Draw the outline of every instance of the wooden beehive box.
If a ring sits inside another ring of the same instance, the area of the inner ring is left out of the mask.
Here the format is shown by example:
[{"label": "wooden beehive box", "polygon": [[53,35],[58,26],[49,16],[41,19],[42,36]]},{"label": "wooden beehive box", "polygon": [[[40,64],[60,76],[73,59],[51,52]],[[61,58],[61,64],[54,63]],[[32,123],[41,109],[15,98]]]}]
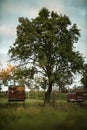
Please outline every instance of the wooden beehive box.
[{"label": "wooden beehive box", "polygon": [[25,87],[23,86],[9,86],[8,93],[8,100],[11,101],[24,101],[25,99]]}]

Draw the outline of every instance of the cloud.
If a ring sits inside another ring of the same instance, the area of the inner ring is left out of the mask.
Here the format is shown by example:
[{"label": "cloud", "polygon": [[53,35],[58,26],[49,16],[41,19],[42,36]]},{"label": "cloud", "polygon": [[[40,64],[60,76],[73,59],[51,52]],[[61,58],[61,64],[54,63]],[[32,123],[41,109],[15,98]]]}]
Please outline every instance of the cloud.
[{"label": "cloud", "polygon": [[16,36],[16,27],[11,25],[3,25],[1,26],[0,27],[0,44],[1,42],[0,47],[0,54],[7,54],[7,52],[9,48],[9,46],[13,44],[15,40]]},{"label": "cloud", "polygon": [[0,62],[4,68],[5,66],[6,68],[6,64],[7,66],[9,59],[9,55],[8,57],[7,52],[4,51],[3,53],[1,49],[0,51]]},{"label": "cloud", "polygon": [[[1,8],[2,13],[1,17],[2,15],[2,20],[5,15],[6,17],[7,15],[9,21],[9,16],[11,19],[11,17],[15,18],[23,16],[25,17],[29,17],[28,16],[32,18],[33,15],[33,17],[36,16],[38,8],[34,5],[35,4],[30,3],[26,0],[26,2],[23,0],[21,0],[21,2],[17,0],[13,1],[7,0],[9,1],[5,1],[2,5],[2,10]],[[27,1],[27,5],[26,3]],[[4,13],[4,16],[3,15]]]},{"label": "cloud", "polygon": [[7,63],[8,65],[9,56],[7,55],[8,51],[8,49],[6,48],[0,48],[0,63],[4,66],[2,67],[6,67]]},{"label": "cloud", "polygon": [[45,7],[52,11],[53,10],[58,13],[60,14],[64,14],[68,15],[72,23],[76,23],[77,24],[79,29],[81,29],[81,37],[78,45],[77,46],[78,50],[80,50],[85,56],[87,53],[86,51],[85,51],[87,47],[86,42],[87,40],[86,35],[87,29],[86,21],[87,21],[86,0],[79,0],[79,2],[75,0],[52,0],[54,1],[48,0],[25,0],[1,0],[0,3],[0,11],[1,20],[0,31],[0,35],[2,40],[0,40],[1,42],[0,47],[4,48],[3,47],[5,44],[8,48],[15,40],[16,34],[16,28],[18,24],[18,17],[28,17],[29,19],[34,18],[38,15],[39,10],[43,7]]},{"label": "cloud", "polygon": [[9,36],[15,36],[16,34],[16,30],[15,26],[11,25],[1,25],[0,28],[0,35]]},{"label": "cloud", "polygon": [[0,55],[6,55],[8,53],[8,49],[6,48],[0,48]]},{"label": "cloud", "polygon": [[77,1],[75,0],[71,0],[70,5],[80,9],[81,10],[85,9],[86,11],[87,7],[87,0],[81,0]]}]

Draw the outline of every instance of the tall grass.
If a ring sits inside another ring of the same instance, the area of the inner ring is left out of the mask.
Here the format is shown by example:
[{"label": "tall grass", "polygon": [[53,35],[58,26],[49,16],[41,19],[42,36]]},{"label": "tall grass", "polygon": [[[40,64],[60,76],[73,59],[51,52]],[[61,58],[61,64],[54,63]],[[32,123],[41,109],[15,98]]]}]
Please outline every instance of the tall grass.
[{"label": "tall grass", "polygon": [[55,109],[51,107],[42,108],[34,107],[27,108],[19,107],[15,109],[11,108],[12,109],[2,109],[0,112],[0,130],[11,130],[9,129],[18,130],[59,130],[57,129],[62,130],[86,130],[87,128],[87,114],[86,110],[81,109],[77,111],[75,110],[65,111],[67,112],[60,110],[62,111]]},{"label": "tall grass", "polygon": [[55,107],[54,107],[51,105],[43,106],[43,100],[31,99],[26,99],[25,104],[21,103],[23,102],[15,103],[16,102],[8,104],[8,102],[6,98],[1,98],[0,103],[0,130],[86,130],[87,128],[87,108],[85,108],[75,103],[68,103],[64,100],[58,100],[56,103]]}]

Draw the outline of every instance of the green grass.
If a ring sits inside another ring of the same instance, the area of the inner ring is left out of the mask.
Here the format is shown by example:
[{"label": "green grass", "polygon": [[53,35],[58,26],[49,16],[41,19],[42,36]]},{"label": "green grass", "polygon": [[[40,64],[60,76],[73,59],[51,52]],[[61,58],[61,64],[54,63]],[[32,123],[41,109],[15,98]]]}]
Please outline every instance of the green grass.
[{"label": "green grass", "polygon": [[25,106],[22,102],[16,103],[10,103],[10,105],[8,105],[8,101],[6,97],[0,99],[0,130],[36,130],[86,130],[87,128],[87,108],[79,105],[75,103],[68,103],[64,100],[57,100],[55,107],[52,104],[50,105],[43,106],[43,100],[31,99],[26,99],[25,104]]}]

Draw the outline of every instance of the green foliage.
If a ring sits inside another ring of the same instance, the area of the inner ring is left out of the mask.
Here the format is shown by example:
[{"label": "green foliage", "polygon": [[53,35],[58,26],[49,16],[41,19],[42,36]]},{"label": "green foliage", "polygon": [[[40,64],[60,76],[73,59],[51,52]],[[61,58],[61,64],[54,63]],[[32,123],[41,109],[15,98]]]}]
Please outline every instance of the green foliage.
[{"label": "green foliage", "polygon": [[44,98],[44,92],[42,91],[30,91],[29,93],[29,97],[27,91],[26,93],[26,98],[32,99],[36,99],[43,100]]},{"label": "green foliage", "polygon": [[36,73],[40,73],[41,72],[43,76],[47,78],[48,82],[48,92],[50,96],[52,86],[54,83],[58,83],[59,87],[64,86],[67,84],[71,84],[72,82],[72,73],[80,72],[82,70],[83,66],[83,59],[80,53],[75,51],[74,47],[74,43],[78,42],[78,40],[80,36],[80,30],[78,29],[76,24],[72,24],[68,16],[64,15],[59,15],[53,11],[51,12],[47,10],[49,9],[43,8],[39,11],[37,18],[30,20],[27,18],[20,17],[19,20],[19,24],[17,27],[17,37],[12,47],[10,47],[9,52],[10,55],[12,60],[17,61],[23,65],[27,65],[35,67],[35,71]]},{"label": "green foliage", "polygon": [[33,78],[35,71],[34,67],[29,68],[25,67],[25,68],[18,67],[16,72],[15,73],[16,79],[19,84],[28,85],[26,86],[30,87],[30,80],[33,79]]},{"label": "green foliage", "polygon": [[81,80],[82,83],[85,90],[87,91],[87,64],[85,64],[84,69],[83,76]]}]

